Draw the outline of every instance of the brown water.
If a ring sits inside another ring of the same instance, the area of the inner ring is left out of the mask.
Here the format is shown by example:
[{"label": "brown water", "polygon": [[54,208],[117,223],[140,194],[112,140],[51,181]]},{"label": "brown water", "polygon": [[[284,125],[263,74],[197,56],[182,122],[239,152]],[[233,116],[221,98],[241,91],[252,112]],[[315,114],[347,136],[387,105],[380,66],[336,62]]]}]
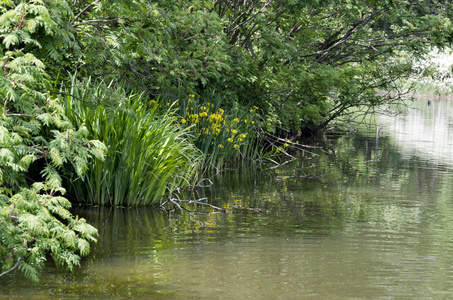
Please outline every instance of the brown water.
[{"label": "brown water", "polygon": [[[217,176],[212,187],[201,190],[199,196],[207,196],[213,204],[232,210],[229,214],[168,214],[150,209],[77,209],[76,213],[85,217],[100,230],[99,244],[93,246],[92,253],[74,272],[66,272],[49,265],[42,274],[40,283],[30,283],[18,272],[0,279],[0,298],[61,299],[301,299],[401,299],[409,298],[450,299],[453,295],[453,102],[440,101],[431,106],[426,106],[426,99],[413,104],[417,109],[395,118],[379,117],[377,129],[373,126],[354,135],[344,135],[324,140],[336,155],[320,155],[310,160],[299,160],[268,172],[261,173],[250,170],[240,170]],[[266,208],[268,214],[233,207]],[[379,139],[375,134],[380,129]]]}]

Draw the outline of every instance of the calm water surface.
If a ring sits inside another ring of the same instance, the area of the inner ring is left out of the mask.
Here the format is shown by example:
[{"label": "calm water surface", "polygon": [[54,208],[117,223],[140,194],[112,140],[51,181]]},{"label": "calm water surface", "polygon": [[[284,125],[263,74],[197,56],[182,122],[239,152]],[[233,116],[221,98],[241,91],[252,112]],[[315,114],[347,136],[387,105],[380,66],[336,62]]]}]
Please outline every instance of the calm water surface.
[{"label": "calm water surface", "polygon": [[[264,173],[241,170],[217,176],[213,187],[200,190],[198,197],[207,196],[214,204],[231,210],[228,214],[168,214],[150,209],[77,209],[76,213],[85,217],[100,230],[99,244],[93,245],[92,254],[73,272],[60,271],[49,264],[42,275],[40,283],[29,283],[18,272],[0,279],[0,298],[53,299],[76,299],[81,298],[104,299],[400,299],[408,298],[449,299],[453,296],[453,102],[439,101],[428,107],[426,99],[413,103],[416,109],[394,118],[380,117],[376,125],[353,135],[328,138],[324,141],[335,155],[322,154],[312,159],[299,160]],[[269,212],[263,213],[243,208],[260,208]]]}]

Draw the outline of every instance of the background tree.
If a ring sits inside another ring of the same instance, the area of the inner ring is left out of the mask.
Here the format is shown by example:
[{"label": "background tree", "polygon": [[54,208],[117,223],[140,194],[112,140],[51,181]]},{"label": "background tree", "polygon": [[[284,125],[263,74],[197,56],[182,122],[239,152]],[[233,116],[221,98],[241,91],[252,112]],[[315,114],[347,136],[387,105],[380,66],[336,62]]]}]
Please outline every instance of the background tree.
[{"label": "background tree", "polygon": [[432,46],[442,47],[451,44],[451,18],[448,2],[442,1],[260,1],[241,1],[219,0],[214,3],[214,9],[225,23],[225,33],[230,44],[229,53],[232,58],[232,72],[211,84],[218,90],[234,90],[237,101],[254,103],[265,110],[269,123],[275,122],[288,129],[306,129],[319,130],[351,108],[363,107],[368,110],[393,99],[374,94],[375,89],[393,89],[395,79],[411,75],[411,62],[405,59],[408,55],[419,56]]},{"label": "background tree", "polygon": [[74,16],[68,21],[76,40],[76,45],[73,49],[73,53],[79,53],[77,49],[85,49],[77,56],[72,58],[71,64],[77,68],[80,76],[89,76],[102,77],[108,82],[112,80],[125,84],[132,89],[144,91],[151,97],[173,93],[179,89],[187,94],[200,81],[205,84],[210,78],[220,78],[222,68],[227,68],[228,57],[224,50],[225,46],[223,30],[220,20],[216,13],[207,11],[210,6],[209,2],[197,1],[181,1],[173,2],[161,1],[153,2],[141,0],[129,1],[93,1],[89,4],[85,1],[75,1]]}]

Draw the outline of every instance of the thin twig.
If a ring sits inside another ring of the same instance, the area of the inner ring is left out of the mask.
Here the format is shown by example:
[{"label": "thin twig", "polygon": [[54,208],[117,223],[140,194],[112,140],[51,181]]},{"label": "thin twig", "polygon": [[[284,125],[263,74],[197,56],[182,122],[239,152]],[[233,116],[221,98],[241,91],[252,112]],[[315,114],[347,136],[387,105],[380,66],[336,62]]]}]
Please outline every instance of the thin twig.
[{"label": "thin twig", "polygon": [[86,11],[92,6],[98,2],[102,1],[100,0],[96,0],[90,4],[83,9],[83,10],[79,12],[80,13],[76,15],[72,21],[72,24],[74,24],[74,21],[80,17],[80,15],[81,15]]},{"label": "thin twig", "polygon": [[275,169],[282,166],[294,161],[295,160],[298,158],[294,158],[294,157],[282,163],[280,163],[274,166],[269,168],[270,170]]},{"label": "thin twig", "polygon": [[14,113],[10,114],[7,114],[5,115],[6,117],[11,116],[25,117],[29,117],[32,118],[36,116],[26,114]]},{"label": "thin twig", "polygon": [[3,273],[0,274],[0,278],[1,277],[12,271],[18,266],[19,262],[21,259],[22,258],[18,258],[17,262],[15,264],[12,268],[8,270],[3,272]]},{"label": "thin twig", "polygon": [[58,92],[50,92],[53,94],[59,94],[65,96],[69,96],[73,98],[78,100],[79,101],[90,104],[94,104],[94,103],[84,100],[74,95],[68,93]]},{"label": "thin twig", "polygon": [[6,73],[7,77],[8,78],[9,78],[9,74],[6,68],[6,66],[9,60],[9,58],[6,58],[6,59],[3,65],[2,66],[3,71]]},{"label": "thin twig", "polygon": [[183,202],[191,204],[198,204],[208,206],[222,212],[229,213],[231,212],[227,210],[222,208],[218,207],[206,202],[209,199],[205,197],[200,199],[194,200],[178,200],[178,202]]}]

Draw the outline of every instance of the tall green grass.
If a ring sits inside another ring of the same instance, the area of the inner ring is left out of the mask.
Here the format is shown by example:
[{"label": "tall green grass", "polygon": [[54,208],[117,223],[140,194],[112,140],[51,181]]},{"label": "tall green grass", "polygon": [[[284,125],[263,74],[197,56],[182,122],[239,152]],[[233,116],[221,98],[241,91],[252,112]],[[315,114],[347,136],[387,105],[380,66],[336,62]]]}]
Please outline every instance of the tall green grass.
[{"label": "tall green grass", "polygon": [[70,192],[80,201],[94,205],[137,206],[159,205],[164,199],[167,194],[178,188],[184,188],[192,184],[197,177],[202,161],[202,154],[191,142],[187,130],[180,127],[167,113],[159,114],[156,107],[147,108],[140,96],[133,95],[126,97],[124,93],[118,90],[113,94],[122,96],[115,109],[108,110],[103,105],[93,104],[93,99],[97,97],[105,97],[107,93],[111,93],[100,84],[94,86],[89,82],[84,86],[79,88],[75,81],[71,88],[65,92],[65,115],[77,126],[86,126],[92,139],[97,139],[103,142],[107,148],[104,160],[95,159],[85,176],[83,180],[76,180],[71,183]]}]

